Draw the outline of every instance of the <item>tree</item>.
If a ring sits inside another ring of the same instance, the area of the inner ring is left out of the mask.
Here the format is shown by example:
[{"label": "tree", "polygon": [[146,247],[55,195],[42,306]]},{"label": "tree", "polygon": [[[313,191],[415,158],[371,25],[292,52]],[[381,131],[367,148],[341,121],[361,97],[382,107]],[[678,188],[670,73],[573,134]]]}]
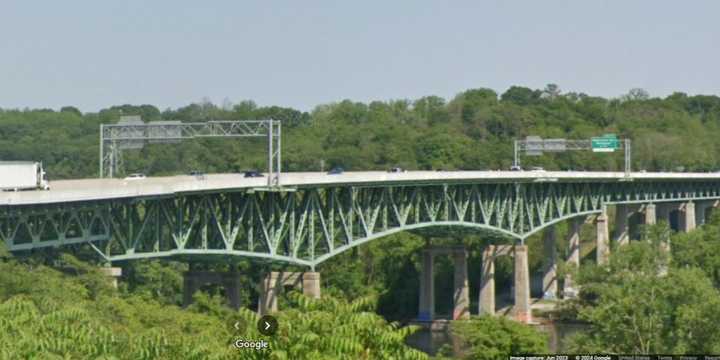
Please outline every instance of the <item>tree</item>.
[{"label": "tree", "polygon": [[467,359],[493,360],[507,358],[511,355],[534,354],[548,353],[547,339],[544,335],[531,327],[503,317],[481,316],[470,320],[454,322],[452,326],[453,331],[469,348]]},{"label": "tree", "polygon": [[720,294],[709,279],[699,268],[668,268],[668,256],[661,245],[667,231],[666,225],[659,225],[648,230],[646,237],[651,242],[634,242],[621,248],[611,256],[609,265],[581,271],[580,282],[581,286],[579,318],[591,324],[589,330],[575,336],[570,340],[569,351],[580,352],[630,353],[648,354],[653,353],[678,354],[689,353],[712,353],[720,351],[720,314],[715,310],[720,304]]}]

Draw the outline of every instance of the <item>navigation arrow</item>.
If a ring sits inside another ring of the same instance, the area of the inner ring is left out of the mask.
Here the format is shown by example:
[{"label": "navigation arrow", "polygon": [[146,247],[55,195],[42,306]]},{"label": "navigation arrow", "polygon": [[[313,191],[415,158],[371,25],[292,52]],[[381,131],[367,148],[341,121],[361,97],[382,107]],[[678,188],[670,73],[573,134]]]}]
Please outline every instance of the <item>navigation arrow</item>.
[{"label": "navigation arrow", "polygon": [[271,324],[266,321],[265,322],[265,330],[268,330],[270,328]]}]

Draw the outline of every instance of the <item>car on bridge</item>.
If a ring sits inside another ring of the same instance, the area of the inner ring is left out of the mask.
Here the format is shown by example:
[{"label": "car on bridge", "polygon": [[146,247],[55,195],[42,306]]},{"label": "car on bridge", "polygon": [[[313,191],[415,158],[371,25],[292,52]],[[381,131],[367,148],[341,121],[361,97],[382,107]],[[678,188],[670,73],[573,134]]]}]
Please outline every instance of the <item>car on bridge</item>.
[{"label": "car on bridge", "polygon": [[244,171],[244,177],[247,178],[254,178],[261,177],[265,176],[263,174],[256,170],[246,170],[248,171]]},{"label": "car on bridge", "polygon": [[142,173],[133,173],[124,178],[124,180],[141,180],[146,178],[146,175]]},{"label": "car on bridge", "polygon": [[388,170],[389,173],[402,173],[407,171],[399,167],[393,167]]},{"label": "car on bridge", "polygon": [[344,169],[342,167],[338,166],[334,167],[326,174],[331,175],[338,175],[343,173],[344,171]]}]

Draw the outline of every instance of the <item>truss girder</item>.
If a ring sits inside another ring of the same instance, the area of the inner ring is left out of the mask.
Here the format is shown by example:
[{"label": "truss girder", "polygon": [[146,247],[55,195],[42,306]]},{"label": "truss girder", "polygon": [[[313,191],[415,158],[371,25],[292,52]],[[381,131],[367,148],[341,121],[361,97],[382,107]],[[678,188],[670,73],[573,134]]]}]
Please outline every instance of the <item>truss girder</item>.
[{"label": "truss girder", "polygon": [[371,240],[396,232],[430,226],[466,226],[496,231],[523,241],[527,237],[553,223],[576,216],[598,213],[608,204],[720,199],[720,182],[677,181],[659,182],[581,182],[426,184],[374,186],[332,186],[299,188],[294,191],[255,191],[182,194],[167,198],[140,198],[30,206],[0,206],[0,237],[11,251],[89,242],[109,261],[154,257],[212,255],[246,256],[313,266],[345,250]]}]

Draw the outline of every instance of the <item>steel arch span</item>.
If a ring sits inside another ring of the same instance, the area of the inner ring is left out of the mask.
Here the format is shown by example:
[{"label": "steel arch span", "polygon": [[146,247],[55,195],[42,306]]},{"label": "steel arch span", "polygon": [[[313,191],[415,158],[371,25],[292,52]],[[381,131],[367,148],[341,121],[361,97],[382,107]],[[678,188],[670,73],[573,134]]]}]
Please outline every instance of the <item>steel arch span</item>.
[{"label": "steel arch span", "polygon": [[194,193],[177,193],[170,195],[72,202],[68,203],[12,206],[0,205],[0,237],[11,251],[89,242],[108,261],[177,256],[235,256],[265,259],[312,267],[350,248],[392,233],[431,226],[462,226],[497,231],[520,241],[554,223],[577,216],[600,213],[607,204],[720,199],[720,181],[578,181],[563,182],[489,182],[396,184],[361,186],[349,184],[332,184],[321,186],[303,186],[283,191],[269,191],[265,189],[241,189]]}]

